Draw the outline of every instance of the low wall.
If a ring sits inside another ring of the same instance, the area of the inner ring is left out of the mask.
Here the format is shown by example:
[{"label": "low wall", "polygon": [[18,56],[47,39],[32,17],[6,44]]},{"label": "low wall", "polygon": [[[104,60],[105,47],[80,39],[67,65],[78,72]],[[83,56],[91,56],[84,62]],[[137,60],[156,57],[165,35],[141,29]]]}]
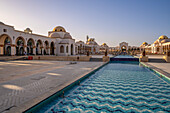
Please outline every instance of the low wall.
[{"label": "low wall", "polygon": [[90,61],[91,56],[33,56],[33,60],[50,60],[63,61]]}]

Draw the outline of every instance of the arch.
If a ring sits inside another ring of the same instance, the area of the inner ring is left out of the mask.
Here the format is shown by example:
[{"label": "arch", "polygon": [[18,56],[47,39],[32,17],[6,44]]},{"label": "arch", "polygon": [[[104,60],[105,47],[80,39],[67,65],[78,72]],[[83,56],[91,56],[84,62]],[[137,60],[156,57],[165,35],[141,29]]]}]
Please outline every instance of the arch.
[{"label": "arch", "polygon": [[42,41],[39,39],[38,41],[37,39],[36,48],[36,54],[38,55],[42,55],[42,51],[43,45]]},{"label": "arch", "polygon": [[[119,43],[119,50],[123,52],[127,52],[128,48],[128,43],[126,42],[123,42]],[[133,50],[135,49],[133,48],[132,48]]]},{"label": "arch", "polygon": [[60,53],[64,53],[64,46],[62,44],[60,47]]},{"label": "arch", "polygon": [[71,44],[71,49],[70,47],[71,51],[71,55],[73,55],[73,44]]},{"label": "arch", "polygon": [[10,44],[12,44],[12,40],[10,36],[6,34],[2,34],[0,37],[0,45],[4,45],[4,42],[7,37],[10,39]]},{"label": "arch", "polygon": [[33,55],[33,49],[35,46],[35,41],[31,38],[29,38],[27,42],[27,54]]},{"label": "arch", "polygon": [[6,37],[4,43],[4,50],[3,48],[4,52],[4,55],[9,55],[7,56],[11,55],[11,41],[9,37]]},{"label": "arch", "polygon": [[23,37],[19,37],[15,40],[16,48],[16,55],[24,55],[24,51],[25,39]]},{"label": "arch", "polygon": [[[127,50],[127,48],[124,44],[121,48],[122,53],[123,52],[126,52]],[[133,49],[133,48],[132,47],[132,49]]]},{"label": "arch", "polygon": [[10,36],[6,34],[2,34],[0,37],[0,47],[1,49],[0,54],[3,55],[11,55],[11,50],[12,40]]},{"label": "arch", "polygon": [[44,43],[44,55],[49,55],[49,50],[48,52],[49,46],[49,42],[46,40]]},{"label": "arch", "polygon": [[54,42],[51,42],[50,47],[50,54],[53,55],[54,55]]},{"label": "arch", "polygon": [[18,37],[15,41],[16,46],[18,44],[16,43],[20,40],[23,41],[23,45],[27,44],[24,42],[26,42],[24,38],[20,36],[21,37]]}]

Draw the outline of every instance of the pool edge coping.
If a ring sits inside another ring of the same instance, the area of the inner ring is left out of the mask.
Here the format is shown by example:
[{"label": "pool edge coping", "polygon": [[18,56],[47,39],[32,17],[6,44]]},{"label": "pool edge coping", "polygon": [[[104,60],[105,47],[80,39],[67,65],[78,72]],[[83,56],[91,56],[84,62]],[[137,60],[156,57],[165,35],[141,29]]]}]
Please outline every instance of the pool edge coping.
[{"label": "pool edge coping", "polygon": [[5,112],[10,113],[22,113],[34,107],[47,99],[56,94],[56,93],[61,91],[66,88],[75,83],[84,77],[98,70],[109,63],[110,62],[103,62],[105,63],[101,64],[100,65],[95,67],[91,70],[85,73],[73,80],[69,82],[62,86],[56,87],[53,89],[52,89],[49,91],[41,95],[38,98],[36,97],[21,105],[19,105],[16,107],[12,108],[8,111]]},{"label": "pool edge coping", "polygon": [[[150,64],[147,64],[145,62],[140,62],[140,64],[142,64],[144,67],[151,69],[151,71],[152,71],[160,75],[161,76],[165,78],[170,81],[170,78],[168,77],[168,75],[165,74],[169,72],[164,71],[165,73],[164,74],[158,70],[160,68],[158,68],[154,66],[153,65],[149,66]],[[152,66],[152,67],[151,66]],[[154,67],[154,68],[153,68]],[[155,68],[155,69],[154,68]]]}]

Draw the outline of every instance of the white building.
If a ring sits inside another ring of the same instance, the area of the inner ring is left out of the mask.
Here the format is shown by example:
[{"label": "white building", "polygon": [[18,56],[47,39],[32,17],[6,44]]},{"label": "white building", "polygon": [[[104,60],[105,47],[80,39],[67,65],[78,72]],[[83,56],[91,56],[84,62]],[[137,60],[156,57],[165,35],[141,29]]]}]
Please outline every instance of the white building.
[{"label": "white building", "polygon": [[67,32],[66,31],[63,27],[59,26],[55,27],[53,30],[48,33],[50,35],[46,36],[35,34],[33,34],[31,29],[28,28],[23,31],[21,31],[15,30],[13,26],[7,25],[1,22],[0,23],[0,55],[22,55],[25,53],[32,55],[55,55],[64,56],[71,55],[75,55],[76,51],[75,39],[73,39],[71,35]]},{"label": "white building", "polygon": [[159,37],[153,44],[149,44],[145,42],[140,46],[141,50],[144,50],[144,48],[147,53],[159,54],[163,54],[169,50],[170,50],[170,38],[166,37],[168,36],[163,35]]},{"label": "white building", "polygon": [[100,47],[97,43],[94,38],[89,38],[87,35],[87,39],[85,44],[83,41],[80,41],[76,42],[76,43],[78,50],[77,54],[86,54],[88,52],[91,54],[98,54],[100,51]]}]

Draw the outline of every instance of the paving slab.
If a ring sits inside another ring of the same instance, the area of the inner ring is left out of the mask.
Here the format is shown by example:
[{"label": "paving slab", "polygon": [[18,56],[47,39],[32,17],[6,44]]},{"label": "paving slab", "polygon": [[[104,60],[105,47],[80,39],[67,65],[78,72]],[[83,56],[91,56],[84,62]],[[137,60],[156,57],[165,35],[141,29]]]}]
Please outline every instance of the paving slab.
[{"label": "paving slab", "polygon": [[95,69],[103,65],[105,63],[101,62],[77,62],[77,64],[70,64],[70,62],[66,61],[39,61],[33,60],[35,61],[16,61],[0,62],[0,112],[18,113],[23,111],[34,105],[39,102],[58,91],[76,80]]}]

